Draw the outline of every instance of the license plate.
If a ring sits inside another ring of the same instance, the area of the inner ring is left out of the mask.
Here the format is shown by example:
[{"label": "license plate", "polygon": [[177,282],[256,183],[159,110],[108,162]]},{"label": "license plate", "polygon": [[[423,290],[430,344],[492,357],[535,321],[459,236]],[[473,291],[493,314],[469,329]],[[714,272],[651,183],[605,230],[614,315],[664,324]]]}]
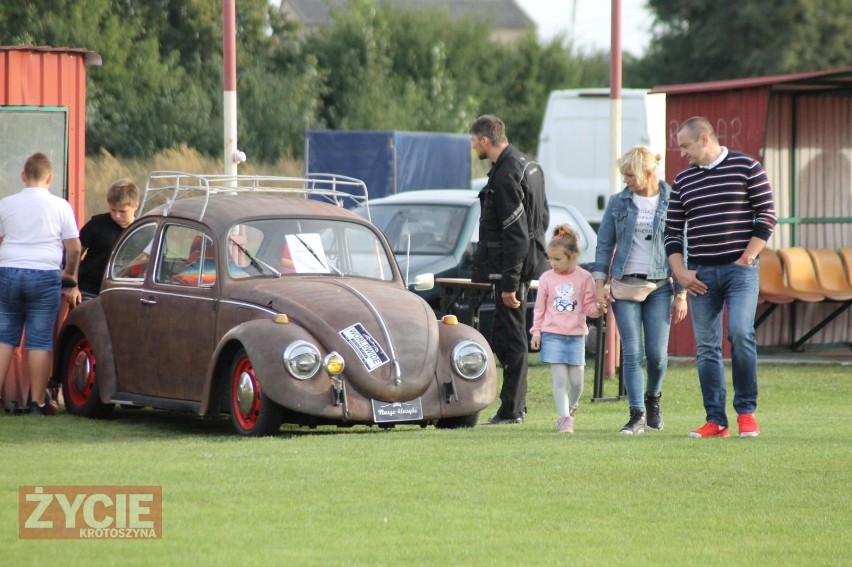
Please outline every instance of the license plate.
[{"label": "license plate", "polygon": [[420,397],[414,400],[405,402],[386,402],[373,399],[372,404],[374,422],[379,423],[399,422],[408,421],[418,421],[423,419],[422,403]]}]

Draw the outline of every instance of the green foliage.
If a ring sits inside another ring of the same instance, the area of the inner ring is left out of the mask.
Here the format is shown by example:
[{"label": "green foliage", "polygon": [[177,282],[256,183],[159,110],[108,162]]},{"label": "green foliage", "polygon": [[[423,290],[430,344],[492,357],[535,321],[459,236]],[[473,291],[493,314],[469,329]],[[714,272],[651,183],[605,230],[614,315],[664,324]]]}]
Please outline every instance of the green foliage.
[{"label": "green foliage", "polygon": [[[549,369],[544,365],[531,365],[527,424],[451,431],[402,426],[394,430],[285,427],[277,438],[238,439],[227,415],[211,418],[153,410],[118,410],[109,422],[60,415],[52,418],[0,415],[0,445],[5,463],[0,503],[0,544],[6,565],[64,564],[73,565],[452,565],[844,565],[852,555],[852,496],[849,489],[850,442],[848,401],[852,391],[852,367],[767,364],[761,361],[760,438],[690,439],[685,434],[705,418],[694,365],[671,364],[664,385],[665,430],[633,437],[617,433],[629,415],[626,402],[590,403],[592,366],[587,366],[587,381],[574,436],[556,433]],[[152,541],[39,541],[18,539],[18,489],[22,485],[156,485],[163,490],[163,539]],[[608,382],[606,395],[614,394],[614,383]]]},{"label": "green foliage", "polygon": [[852,49],[852,3],[832,0],[741,0],[737,2],[721,2],[709,0],[649,0],[648,5],[656,14],[656,33],[637,73],[651,84],[670,84],[813,71],[849,65],[849,54]]},{"label": "green foliage", "polygon": [[[513,45],[490,42],[494,25],[486,19],[451,20],[442,9],[406,9],[366,0],[350,0],[347,9],[333,8],[333,25],[309,33],[266,0],[241,0],[237,3],[238,111],[239,145],[253,161],[274,162],[285,156],[302,157],[305,129],[314,128],[465,132],[476,115],[496,113],[506,121],[511,142],[533,154],[548,93],[553,89],[608,86],[609,54],[577,51],[566,36],[540,43],[531,32]],[[96,154],[102,149],[115,156],[144,157],[182,144],[214,157],[222,152],[222,0],[41,0],[0,2],[0,35],[2,43],[81,47],[100,53],[104,66],[88,68],[87,154]],[[648,0],[657,20],[647,56],[640,59],[627,55],[622,63],[625,88],[816,70],[847,65],[852,46],[852,3],[829,0],[742,0],[738,2]]]}]

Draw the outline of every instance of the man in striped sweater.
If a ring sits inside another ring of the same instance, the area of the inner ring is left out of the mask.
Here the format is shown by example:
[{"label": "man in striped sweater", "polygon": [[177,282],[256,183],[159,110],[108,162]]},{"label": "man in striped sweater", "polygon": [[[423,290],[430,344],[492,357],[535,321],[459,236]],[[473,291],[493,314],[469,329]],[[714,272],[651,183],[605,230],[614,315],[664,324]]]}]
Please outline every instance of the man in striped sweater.
[{"label": "man in striped sweater", "polygon": [[760,433],[754,414],[757,403],[757,360],[754,322],[759,290],[758,264],[757,257],[771,235],[776,223],[771,187],[761,164],[751,156],[721,147],[709,121],[703,117],[694,117],[685,121],[678,130],[677,139],[682,156],[687,158],[690,166],[676,176],[673,183],[665,230],[665,246],[673,274],[687,291],[697,346],[697,366],[706,414],[706,425],[689,433],[690,437],[728,437],[729,433],[726,412],[726,383],[722,352],[722,315],[725,305],[728,310],[727,329],[732,355],[733,406],[738,415],[739,436],[754,437]]}]

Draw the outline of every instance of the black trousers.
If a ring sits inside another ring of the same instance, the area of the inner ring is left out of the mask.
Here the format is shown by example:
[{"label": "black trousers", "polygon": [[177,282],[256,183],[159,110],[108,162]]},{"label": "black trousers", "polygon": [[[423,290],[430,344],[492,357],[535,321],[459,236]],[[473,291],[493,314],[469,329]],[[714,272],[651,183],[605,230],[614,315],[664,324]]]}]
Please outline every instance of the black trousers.
[{"label": "black trousers", "polygon": [[520,307],[513,309],[508,307],[503,303],[499,283],[493,287],[495,302],[495,318],[492,327],[491,347],[503,367],[503,381],[500,395],[501,405],[497,412],[498,418],[509,419],[520,417],[526,410],[527,375],[528,369],[528,343],[526,319],[527,311],[527,283],[522,283],[517,295],[521,303]]}]

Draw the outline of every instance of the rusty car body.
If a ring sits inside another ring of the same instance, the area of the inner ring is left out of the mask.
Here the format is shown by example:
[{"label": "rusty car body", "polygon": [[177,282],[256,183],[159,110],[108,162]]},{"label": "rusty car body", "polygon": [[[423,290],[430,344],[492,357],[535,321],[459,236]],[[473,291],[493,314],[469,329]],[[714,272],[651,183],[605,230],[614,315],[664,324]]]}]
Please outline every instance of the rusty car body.
[{"label": "rusty car body", "polygon": [[126,229],[112,251],[100,295],[72,309],[57,336],[54,376],[60,380],[68,413],[103,418],[117,405],[193,411],[201,415],[230,413],[235,430],[244,435],[266,435],[278,432],[282,423],[305,425],[410,424],[462,427],[475,425],[479,414],[496,397],[496,369],[493,355],[484,336],[450,316],[439,321],[426,301],[407,290],[392,251],[382,233],[368,221],[342,207],[346,199],[367,199],[362,182],[338,176],[314,176],[302,179],[243,176],[201,176],[175,172],[154,172],[149,176],[140,217]]}]

